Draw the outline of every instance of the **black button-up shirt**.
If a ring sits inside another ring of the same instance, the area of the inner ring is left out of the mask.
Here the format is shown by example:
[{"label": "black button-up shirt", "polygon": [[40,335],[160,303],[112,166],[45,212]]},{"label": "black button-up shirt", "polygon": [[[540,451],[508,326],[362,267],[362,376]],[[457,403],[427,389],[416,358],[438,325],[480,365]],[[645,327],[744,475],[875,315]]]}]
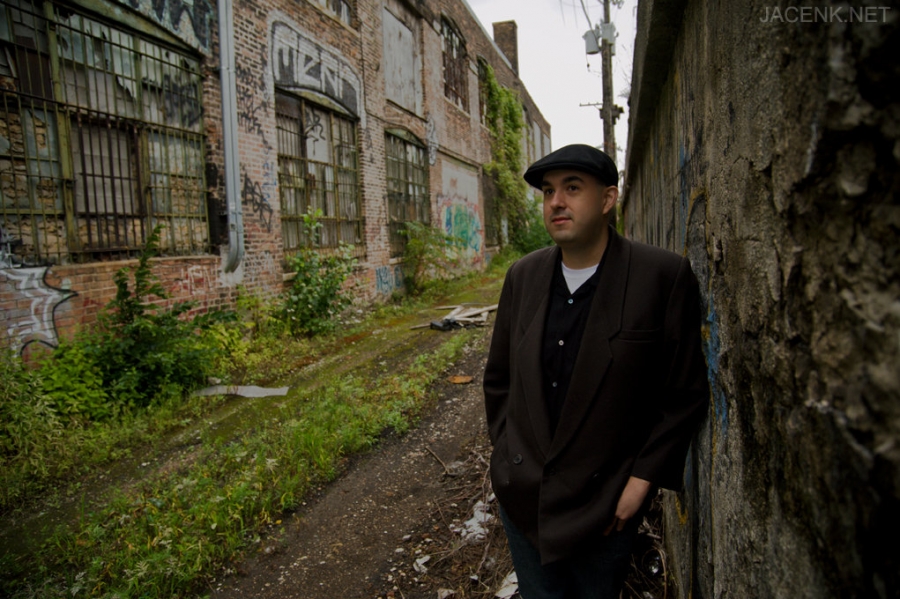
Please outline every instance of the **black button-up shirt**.
[{"label": "black button-up shirt", "polygon": [[595,273],[572,294],[569,290],[562,269],[562,261],[558,259],[550,291],[550,303],[546,318],[542,348],[543,380],[544,396],[547,403],[550,420],[551,433],[555,432],[566,396],[586,323],[590,305],[595,293],[604,261],[602,259]]}]

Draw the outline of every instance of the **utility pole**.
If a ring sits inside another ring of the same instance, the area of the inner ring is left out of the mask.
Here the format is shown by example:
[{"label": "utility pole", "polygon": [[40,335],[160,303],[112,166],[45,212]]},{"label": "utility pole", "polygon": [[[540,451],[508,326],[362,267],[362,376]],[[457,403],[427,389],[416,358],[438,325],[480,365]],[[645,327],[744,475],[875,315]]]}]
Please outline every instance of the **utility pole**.
[{"label": "utility pole", "polygon": [[[584,36],[587,54],[601,54],[602,98],[602,103],[599,107],[600,115],[603,122],[604,150],[615,162],[616,158],[615,123],[617,119],[623,112],[622,108],[614,104],[613,97],[612,64],[612,57],[615,52],[615,28],[611,21],[610,0],[602,0],[604,8],[604,21],[588,32]],[[597,106],[596,102],[580,106]],[[586,8],[585,15],[590,22]]]},{"label": "utility pole", "polygon": [[615,122],[621,109],[613,105],[612,64],[612,54],[614,50],[614,41],[611,42],[611,21],[610,0],[603,0],[604,12],[603,34],[601,40],[602,76],[602,100],[601,117],[603,121],[604,151],[616,162]]}]

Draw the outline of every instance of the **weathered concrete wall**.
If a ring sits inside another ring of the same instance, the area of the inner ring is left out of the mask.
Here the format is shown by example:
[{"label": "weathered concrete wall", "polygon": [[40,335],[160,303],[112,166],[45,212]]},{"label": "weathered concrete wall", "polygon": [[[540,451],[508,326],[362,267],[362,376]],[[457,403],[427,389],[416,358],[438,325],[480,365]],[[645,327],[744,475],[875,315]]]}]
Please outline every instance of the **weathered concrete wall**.
[{"label": "weathered concrete wall", "polygon": [[666,536],[681,597],[796,598],[896,597],[900,591],[897,533],[900,528],[900,245],[900,99],[896,84],[900,70],[900,9],[818,2],[815,6],[690,1],[640,2],[624,205],[626,235],[688,254],[704,290],[706,350],[713,401],[709,417],[690,454],[684,493],[667,495]]}]

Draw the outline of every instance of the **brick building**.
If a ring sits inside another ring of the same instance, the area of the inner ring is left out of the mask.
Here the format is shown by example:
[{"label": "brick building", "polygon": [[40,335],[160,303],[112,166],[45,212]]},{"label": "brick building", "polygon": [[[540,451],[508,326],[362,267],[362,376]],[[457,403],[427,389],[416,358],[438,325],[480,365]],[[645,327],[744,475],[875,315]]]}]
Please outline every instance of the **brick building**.
[{"label": "brick building", "polygon": [[54,346],[60,338],[89,323],[114,294],[113,273],[132,263],[155,226],[162,225],[161,256],[153,267],[174,302],[190,298],[204,309],[230,306],[240,292],[273,298],[285,285],[285,256],[306,243],[302,216],[311,208],[321,210],[318,244],[327,252],[342,242],[351,244],[358,259],[362,299],[372,302],[402,286],[402,223],[411,220],[426,222],[465,239],[470,266],[480,267],[497,244],[489,182],[481,166],[490,160],[490,138],[482,117],[480,87],[488,64],[500,83],[520,94],[527,128],[523,148],[529,163],[550,151],[549,127],[517,76],[515,22],[495,24],[496,45],[462,0],[238,0],[228,3],[137,0],[5,0],[0,7],[0,309],[1,343],[20,350],[36,342]]}]

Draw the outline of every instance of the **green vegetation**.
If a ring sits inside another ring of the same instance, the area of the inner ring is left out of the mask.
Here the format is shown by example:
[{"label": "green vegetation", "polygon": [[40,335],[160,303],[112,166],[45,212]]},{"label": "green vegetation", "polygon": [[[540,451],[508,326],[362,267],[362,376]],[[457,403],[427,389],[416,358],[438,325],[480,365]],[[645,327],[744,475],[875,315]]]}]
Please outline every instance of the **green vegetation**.
[{"label": "green vegetation", "polygon": [[336,324],[335,317],[351,304],[352,295],[345,285],[355,265],[350,246],[342,243],[335,253],[326,254],[316,249],[322,211],[318,209],[303,216],[306,239],[310,240],[310,244],[288,258],[288,266],[295,274],[290,288],[285,295],[281,315],[289,330],[295,336],[309,336],[331,332]]},{"label": "green vegetation", "polygon": [[[515,248],[524,253],[549,245],[551,241],[543,225],[539,202],[535,202],[534,197],[521,175],[524,170],[522,147],[524,128],[521,102],[515,92],[499,84],[490,65],[485,64],[486,74],[486,120],[491,138],[492,160],[484,166],[485,172],[491,176],[496,186],[497,194],[495,200],[497,208],[494,218],[507,220],[509,231],[509,241]],[[500,229],[500,222],[495,222],[495,226]]]},{"label": "green vegetation", "polygon": [[[240,293],[235,314],[195,318],[184,308],[157,309],[145,300],[150,296],[163,297],[145,259],[139,260],[130,289],[126,272],[98,330],[87,332],[62,346],[37,368],[27,369],[16,355],[0,354],[0,511],[4,516],[54,508],[68,495],[79,496],[88,480],[95,481],[123,458],[138,464],[164,451],[166,439],[176,434],[192,439],[189,451],[163,468],[142,470],[136,482],[121,482],[83,498],[81,509],[60,519],[66,523],[27,553],[0,556],[0,595],[14,597],[187,597],[203,591],[212,576],[226,567],[301,504],[308,491],[338,475],[350,455],[375,445],[385,430],[405,433],[429,403],[429,387],[476,336],[467,329],[430,337],[430,347],[423,347],[407,324],[427,302],[445,302],[449,294],[489,285],[498,293],[503,268],[514,257],[507,252],[493,263],[492,271],[446,281],[405,302],[379,306],[357,324],[346,326],[343,337],[305,333],[298,338],[283,320],[285,297],[268,300]],[[183,355],[198,360],[197,369],[233,384],[291,384],[288,396],[256,405],[233,429],[214,432],[205,422],[229,403],[222,396],[198,397],[187,393],[201,383],[170,363]],[[110,364],[97,363],[96,356],[117,356],[104,342],[123,352],[134,351],[134,369],[124,371],[125,382],[110,377],[125,360],[110,358]],[[403,348],[391,358],[391,368],[380,367],[386,345]],[[155,395],[137,395],[136,379],[154,390]],[[385,330],[392,340],[372,337],[372,330]],[[142,346],[164,356],[139,355]],[[28,529],[26,537],[41,538],[42,531]],[[368,352],[379,356],[377,363],[364,362]],[[191,337],[177,343],[172,337]]]},{"label": "green vegetation", "polygon": [[423,223],[411,221],[404,224],[403,234],[408,238],[404,248],[403,262],[404,268],[404,284],[408,293],[412,295],[422,294],[429,285],[449,279],[458,271],[461,263],[459,251],[463,244],[462,240],[448,235],[439,229]]}]

